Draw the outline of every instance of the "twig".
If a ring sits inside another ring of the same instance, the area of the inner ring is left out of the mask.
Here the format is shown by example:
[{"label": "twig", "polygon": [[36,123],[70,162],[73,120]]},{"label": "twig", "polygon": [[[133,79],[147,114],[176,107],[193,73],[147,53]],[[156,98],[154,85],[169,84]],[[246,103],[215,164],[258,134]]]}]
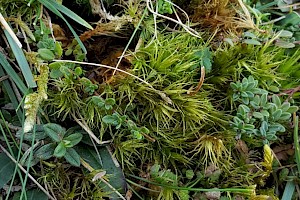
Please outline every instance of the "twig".
[{"label": "twig", "polygon": [[44,192],[51,200],[57,200],[56,198],[51,196],[43,187],[43,186],[38,183],[33,176],[30,176],[32,175],[28,173],[30,172],[26,172],[28,171],[24,169],[22,165],[17,162],[9,153],[0,143],[0,147],[3,152],[18,166],[21,170],[22,171],[25,173],[27,173],[28,177]]},{"label": "twig", "polygon": [[205,68],[203,65],[201,68],[201,76],[198,84],[195,90],[193,91],[188,91],[188,94],[192,96],[193,95],[195,95],[201,88],[204,82],[205,76]]},{"label": "twig", "polygon": [[52,61],[59,62],[64,62],[80,64],[87,65],[102,67],[110,69],[115,69],[115,70],[126,74],[135,78],[144,83],[150,87],[154,89],[152,85],[144,80],[126,71],[119,69],[118,68],[106,65],[93,63],[83,62],[76,61],[70,60],[54,60]]},{"label": "twig", "polygon": [[172,2],[168,0],[164,0],[169,3],[181,11],[185,16],[187,20],[187,25],[190,26],[190,22],[188,14],[180,7]]},{"label": "twig", "polygon": [[121,194],[111,185],[105,180],[101,177],[100,176],[100,180],[103,182],[117,194],[121,199],[126,200],[122,195],[123,194]]},{"label": "twig", "polygon": [[291,98],[293,97],[291,96],[295,95],[293,94],[300,91],[300,86],[295,87],[297,88],[293,88],[285,90],[282,92],[276,95],[279,96],[288,95],[288,97],[286,101],[287,101]]},{"label": "twig", "polygon": [[3,26],[3,27],[9,34],[16,43],[20,49],[21,47],[22,49],[22,45],[21,43],[15,34],[12,30],[11,28],[6,21],[1,13],[0,14],[0,22]]},{"label": "twig", "polygon": [[54,41],[55,43],[56,41],[56,37],[55,39],[53,27],[50,15],[49,14],[45,9],[44,11],[48,21],[48,23],[50,30],[52,38]]},{"label": "twig", "polygon": [[1,119],[0,118],[0,123],[5,124],[3,125],[7,125],[8,128],[14,131],[18,131],[22,129],[22,127],[15,126],[9,123],[8,122]]},{"label": "twig", "polygon": [[85,125],[84,119],[80,119],[84,122],[81,122],[72,112],[71,114],[73,118],[87,133],[94,139],[96,143],[102,145],[100,144],[104,144],[111,143],[111,140],[107,141],[103,141],[101,142],[89,128],[86,124]]},{"label": "twig", "polygon": [[156,89],[149,83],[142,79],[126,71],[119,69],[118,68],[106,65],[93,63],[83,62],[76,61],[70,60],[52,60],[55,62],[64,62],[80,64],[95,66],[108,68],[109,69],[114,69],[121,72],[133,77],[149,86],[155,92],[165,101],[169,104],[173,104],[172,100],[163,92]]},{"label": "twig", "polygon": [[122,54],[119,59],[113,72],[113,74],[114,76],[116,72],[126,52],[129,47],[129,46],[135,35],[136,34],[139,27],[141,23],[145,16],[146,10],[145,10],[142,16],[137,25],[137,26],[131,36],[126,46],[125,47],[125,48],[122,53]]},{"label": "twig", "polygon": [[20,29],[22,33],[23,37],[24,35],[24,40],[26,44],[27,48],[27,51],[30,52],[31,52],[31,50],[28,40],[26,36],[26,34],[23,28],[21,26]]},{"label": "twig", "polygon": [[22,98],[20,93],[15,83],[15,82],[10,79],[11,84],[15,94],[17,98],[19,103],[22,102]]},{"label": "twig", "polygon": [[[94,140],[93,140],[91,135],[89,135],[91,141],[98,157],[99,159],[100,164],[103,166],[103,163],[99,152]],[[83,119],[83,118],[79,112],[78,114],[81,119]],[[84,120],[83,122],[86,127],[88,127],[88,126]],[[109,142],[111,142],[110,140]]]},{"label": "twig", "polygon": [[[98,176],[97,179],[99,179],[103,182],[118,195],[121,199],[126,200],[122,195],[123,194],[119,194],[121,193],[119,192],[110,184],[105,180],[102,178],[105,174],[107,172],[102,172],[104,171],[100,172],[101,174],[101,176]],[[85,161],[81,158],[80,160],[83,167],[84,166],[88,171],[92,172],[96,169],[94,169]]]},{"label": "twig", "polygon": [[0,82],[1,82],[7,79],[8,78],[10,77],[7,75],[4,76],[0,77]]},{"label": "twig", "polygon": [[285,18],[286,18],[286,16],[282,16],[273,20],[271,20],[267,22],[262,23],[259,25],[265,25],[272,24]]},{"label": "twig", "polygon": [[[148,0],[146,1],[146,5],[149,11],[154,15],[156,15],[160,17],[171,21],[183,27],[187,32],[193,36],[198,37],[196,38],[201,38],[201,37],[198,32],[186,25],[181,22],[181,20],[179,21],[169,17],[162,15],[157,12],[156,12],[151,8],[150,7],[151,2],[152,1]],[[174,3],[173,5],[175,5]]]},{"label": "twig", "polygon": [[153,143],[157,140],[144,133],[141,133],[144,137]]}]

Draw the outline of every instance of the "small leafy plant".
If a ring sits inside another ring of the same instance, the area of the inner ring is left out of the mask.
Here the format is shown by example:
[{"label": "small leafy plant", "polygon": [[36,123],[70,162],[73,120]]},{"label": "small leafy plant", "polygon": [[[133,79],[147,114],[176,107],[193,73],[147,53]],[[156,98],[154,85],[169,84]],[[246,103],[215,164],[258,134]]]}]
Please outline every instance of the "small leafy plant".
[{"label": "small leafy plant", "polygon": [[269,96],[267,91],[259,88],[258,85],[258,81],[251,76],[247,78],[243,78],[242,82],[230,83],[231,87],[233,91],[233,101],[239,104],[237,112],[232,121],[231,124],[238,137],[239,138],[244,135],[252,137],[253,136],[257,137],[262,140],[264,144],[269,144],[270,141],[275,141],[277,138],[277,133],[286,131],[284,124],[290,120],[292,114],[298,110],[298,106],[291,106],[289,102],[283,102],[278,95],[274,94],[271,96]]},{"label": "small leafy plant", "polygon": [[137,139],[141,140],[144,138],[144,134],[147,134],[151,131],[145,127],[138,127],[136,123],[133,121],[129,119],[126,118],[129,118],[125,115],[122,116],[118,113],[116,112],[111,115],[107,115],[102,118],[103,122],[109,125],[112,125],[116,127],[116,129],[120,129],[122,126],[130,131],[134,138]]},{"label": "small leafy plant", "polygon": [[[152,166],[150,170],[150,175],[153,180],[158,183],[162,185],[171,186],[179,186],[179,177],[175,174],[169,169],[168,170],[162,169],[161,170],[161,166],[157,164],[156,164]],[[188,200],[190,196],[189,195],[189,191],[187,190],[175,190],[170,188],[164,187],[163,186],[161,192],[159,195],[158,199],[167,199],[171,197],[177,196],[180,199],[184,200]],[[193,176],[193,175],[190,171],[186,174],[191,173],[187,176]]]},{"label": "small leafy plant", "polygon": [[173,14],[172,5],[172,4],[164,0],[158,0],[158,12],[161,14]]},{"label": "small leafy plant", "polygon": [[[38,135],[36,139],[40,141],[41,140],[45,140],[50,139],[49,143],[41,146],[41,147],[34,151],[34,159],[30,165],[34,165],[40,160],[47,160],[54,156],[54,157],[59,158],[63,158],[73,166],[80,166],[80,156],[73,147],[81,141],[83,136],[80,131],[73,128],[67,130],[59,125],[53,123],[49,123],[40,127],[36,130]],[[25,139],[32,140],[33,133],[28,132],[25,136]],[[21,160],[27,160],[27,156]],[[19,136],[21,133],[19,131]]]}]

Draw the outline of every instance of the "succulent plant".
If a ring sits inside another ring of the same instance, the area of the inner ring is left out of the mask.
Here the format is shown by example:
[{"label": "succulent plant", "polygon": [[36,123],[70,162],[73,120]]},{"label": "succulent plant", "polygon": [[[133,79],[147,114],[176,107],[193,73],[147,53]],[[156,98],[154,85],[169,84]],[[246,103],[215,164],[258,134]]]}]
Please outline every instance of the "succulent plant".
[{"label": "succulent plant", "polygon": [[258,81],[251,76],[247,78],[245,78],[241,81],[243,82],[231,83],[231,87],[233,90],[233,100],[239,104],[237,112],[232,121],[231,124],[238,137],[240,137],[245,134],[251,137],[255,136],[263,140],[263,143],[267,144],[271,141],[277,140],[277,133],[286,131],[284,124],[290,120],[292,114],[298,110],[298,106],[293,106],[288,102],[283,102],[277,94],[273,94],[270,98],[267,91],[262,89],[258,88]]}]

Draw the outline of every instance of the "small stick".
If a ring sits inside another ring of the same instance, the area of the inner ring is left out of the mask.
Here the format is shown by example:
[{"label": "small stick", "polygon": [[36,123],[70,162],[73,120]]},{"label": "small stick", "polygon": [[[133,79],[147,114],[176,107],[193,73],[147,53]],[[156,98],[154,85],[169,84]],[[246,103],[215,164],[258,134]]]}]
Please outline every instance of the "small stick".
[{"label": "small stick", "polygon": [[160,14],[156,12],[152,9],[151,9],[150,5],[152,4],[150,0],[146,0],[146,5],[149,11],[154,15],[156,15],[163,18],[173,22],[181,26],[190,34],[195,37],[200,38],[201,38],[201,37],[198,32],[197,32],[193,29],[179,21],[174,19]]},{"label": "small stick", "polygon": [[22,165],[17,162],[9,153],[0,143],[0,147],[3,152],[18,166],[21,170],[22,171],[25,173],[27,173],[29,178],[45,193],[51,200],[57,200],[57,199],[53,197],[44,189],[42,185],[41,185],[36,181],[34,177],[30,176],[32,175],[28,173],[27,170],[24,169]]},{"label": "small stick", "polygon": [[8,128],[14,131],[18,131],[22,129],[22,127],[15,126],[9,123],[8,122],[1,119],[0,118],[0,123],[5,124],[3,125],[7,125]]},{"label": "small stick", "polygon": [[143,83],[147,85],[152,89],[158,94],[162,97],[161,98],[169,104],[172,104],[172,100],[169,97],[168,98],[166,94],[161,91],[155,89],[151,84],[144,80],[124,70],[118,69],[118,68],[106,65],[93,63],[86,62],[82,62],[70,60],[55,60],[55,59],[52,61],[57,62],[64,62],[80,64],[89,65],[93,66],[102,67],[110,69],[114,69],[118,71],[126,74],[135,78]]},{"label": "small stick", "polygon": [[7,75],[0,77],[0,82],[1,82],[9,78],[9,76]]},{"label": "small stick", "polygon": [[154,143],[156,140],[148,135],[144,133],[141,133],[145,138]]},{"label": "small stick", "polygon": [[[97,173],[99,174],[97,177],[97,175],[92,179],[94,180],[99,179],[103,182],[118,195],[121,199],[126,200],[122,195],[123,194],[119,194],[121,193],[119,192],[110,184],[105,180],[102,178],[105,174],[107,172],[103,171],[105,172],[101,171],[103,172]],[[88,163],[84,160],[81,158],[80,159],[81,163],[88,171],[92,172],[96,169],[92,169],[94,168],[90,166],[89,163]]]},{"label": "small stick", "polygon": [[205,68],[203,65],[201,68],[201,76],[198,84],[195,90],[193,91],[188,91],[188,94],[192,96],[196,94],[201,88],[204,82],[205,74]]},{"label": "small stick", "polygon": [[86,132],[94,139],[96,143],[101,145],[102,144],[111,143],[111,140],[105,141],[103,141],[101,142],[89,128],[88,126],[83,123],[72,113],[73,114],[71,114],[73,118]]},{"label": "small stick", "polygon": [[10,80],[12,87],[13,91],[14,91],[17,98],[18,102],[22,102],[22,97],[15,83],[15,82],[10,79]]}]

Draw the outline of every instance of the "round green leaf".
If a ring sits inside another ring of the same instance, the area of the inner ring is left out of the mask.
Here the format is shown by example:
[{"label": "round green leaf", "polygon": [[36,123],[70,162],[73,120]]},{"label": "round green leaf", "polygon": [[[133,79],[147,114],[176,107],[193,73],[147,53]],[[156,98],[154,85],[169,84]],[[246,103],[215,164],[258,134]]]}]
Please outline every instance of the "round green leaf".
[{"label": "round green leaf", "polygon": [[38,53],[41,58],[46,61],[50,61],[54,59],[55,57],[55,56],[51,50],[43,48],[39,49],[38,48]]},{"label": "round green leaf", "polygon": [[254,39],[245,39],[243,42],[247,44],[254,45],[260,45],[262,44],[258,41]]},{"label": "round green leaf", "polygon": [[263,116],[268,117],[270,116],[269,112],[265,110],[263,110],[260,112]]},{"label": "round green leaf", "polygon": [[[289,112],[288,110],[290,108],[290,103],[289,102],[283,102],[280,108],[283,112],[286,112],[286,111]],[[295,111],[296,112],[297,110]],[[297,108],[297,107],[296,107]],[[292,111],[293,111],[293,110]],[[293,113],[293,112],[292,113]]]},{"label": "round green leaf", "polygon": [[280,117],[279,120],[286,121],[290,119],[291,117],[291,113],[285,112],[283,112]]},{"label": "round green leaf", "polygon": [[275,120],[279,120],[279,118],[280,118],[282,114],[282,111],[283,110],[279,109],[277,110],[273,113],[272,114],[273,119]]},{"label": "round green leaf", "polygon": [[58,69],[53,69],[52,71],[51,69],[50,76],[51,78],[56,79],[63,76],[63,73]]},{"label": "round green leaf", "polygon": [[83,71],[82,73],[82,68],[80,67],[76,67],[74,71],[76,75],[80,76],[81,74],[82,76]]},{"label": "round green leaf", "polygon": [[269,86],[269,90],[273,92],[279,92],[279,88],[275,86]]},{"label": "round green leaf", "polygon": [[44,125],[44,130],[47,135],[54,141],[56,142],[60,142],[62,139],[65,133],[65,129],[59,125],[57,124],[51,123],[47,123],[49,124]]},{"label": "round green leaf", "polygon": [[195,174],[194,174],[193,170],[188,170],[187,169],[186,174],[187,179],[192,179],[193,178]]},{"label": "round green leaf", "polygon": [[72,147],[79,143],[81,140],[83,136],[81,133],[77,132],[78,133],[74,133],[64,138],[64,140],[70,141],[70,146],[67,147]]},{"label": "round green leaf", "polygon": [[53,155],[58,158],[59,158],[63,157],[66,153],[66,148],[63,142],[60,142],[56,148],[55,147],[54,153]]},{"label": "round green leaf", "polygon": [[272,97],[272,102],[278,107],[282,106],[281,105],[281,101],[279,97],[277,95],[273,94]]},{"label": "round green leaf", "polygon": [[285,37],[289,38],[293,36],[293,32],[288,31],[286,30],[282,30],[279,35],[279,37]]},{"label": "round green leaf", "polygon": [[55,144],[54,143],[50,143],[45,145],[44,145],[36,151],[35,152],[35,156],[40,159],[45,160],[46,160],[52,157],[54,153],[55,148]]},{"label": "round green leaf", "polygon": [[282,40],[278,40],[275,44],[277,46],[283,48],[294,48],[295,46],[296,45],[290,42],[287,42]]},{"label": "round green leaf", "polygon": [[56,40],[55,45],[54,51],[55,53],[58,57],[61,57],[63,53],[63,48],[62,50],[61,42],[57,42]]},{"label": "round green leaf", "polygon": [[288,110],[287,111],[287,112],[292,113],[296,112],[297,110],[298,112],[298,107],[296,106],[290,106]]},{"label": "round green leaf", "polygon": [[102,120],[104,123],[114,125],[116,126],[119,125],[119,121],[118,116],[112,115],[107,115],[103,117]]},{"label": "round green leaf", "polygon": [[255,118],[262,119],[264,116],[262,113],[258,112],[253,112],[253,115]]},{"label": "round green leaf", "polygon": [[66,56],[70,56],[72,54],[73,50],[74,49],[71,48],[67,49],[67,51],[65,53]]}]

